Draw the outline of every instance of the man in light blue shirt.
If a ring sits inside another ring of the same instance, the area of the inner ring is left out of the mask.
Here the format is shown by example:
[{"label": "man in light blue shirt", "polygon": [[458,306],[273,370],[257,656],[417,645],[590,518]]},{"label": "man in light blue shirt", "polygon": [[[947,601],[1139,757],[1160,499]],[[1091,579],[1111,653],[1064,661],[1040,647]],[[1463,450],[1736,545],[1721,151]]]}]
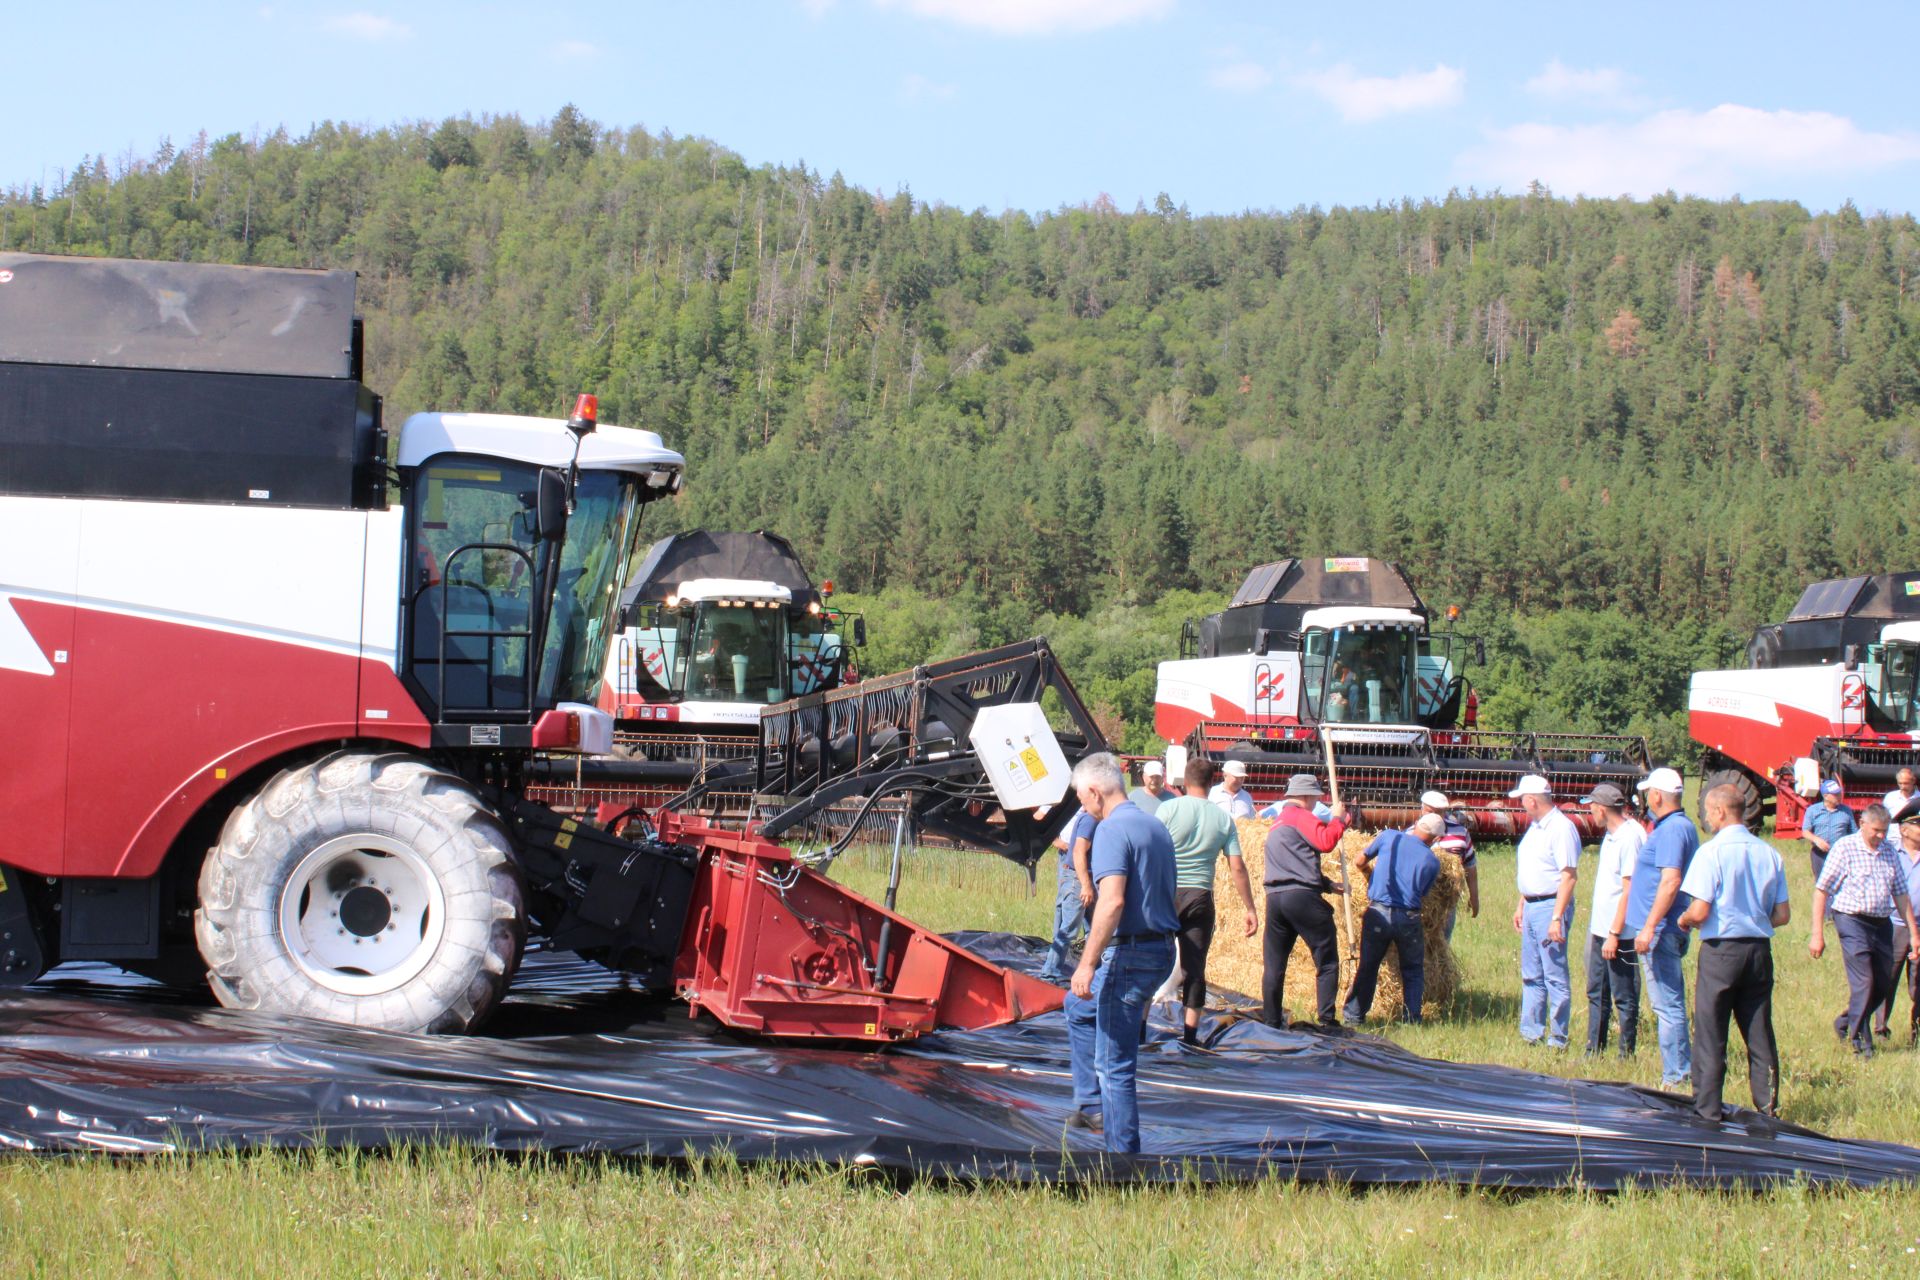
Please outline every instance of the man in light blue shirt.
[{"label": "man in light blue shirt", "polygon": [[1748,1051],[1750,1085],[1755,1110],[1777,1115],[1779,1064],[1770,1014],[1774,979],[1771,942],[1774,929],[1788,924],[1790,913],[1784,867],[1777,851],[1740,824],[1746,801],[1737,787],[1725,784],[1709,791],[1703,801],[1704,817],[1715,835],[1696,851],[1680,887],[1692,900],[1676,922],[1681,930],[1698,928],[1702,942],[1696,978],[1692,1066],[1695,1109],[1704,1119],[1717,1122],[1723,1116],[1722,1095],[1730,1018],[1737,1020]]}]

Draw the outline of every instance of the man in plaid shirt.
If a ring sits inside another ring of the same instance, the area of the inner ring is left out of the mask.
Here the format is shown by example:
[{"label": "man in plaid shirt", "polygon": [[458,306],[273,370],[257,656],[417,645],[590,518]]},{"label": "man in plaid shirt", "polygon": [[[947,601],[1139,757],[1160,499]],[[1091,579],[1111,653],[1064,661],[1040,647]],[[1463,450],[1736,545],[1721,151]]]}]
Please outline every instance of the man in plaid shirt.
[{"label": "man in plaid shirt", "polygon": [[1856,1054],[1869,1058],[1874,1053],[1868,1015],[1891,994],[1895,972],[1892,919],[1896,912],[1908,931],[1909,960],[1920,959],[1920,934],[1916,933],[1905,871],[1894,846],[1886,838],[1890,817],[1884,805],[1873,804],[1861,813],[1858,832],[1834,840],[1815,886],[1809,952],[1817,961],[1824,952],[1824,917],[1831,904],[1851,992],[1846,1011],[1834,1021],[1835,1033],[1850,1042]]}]

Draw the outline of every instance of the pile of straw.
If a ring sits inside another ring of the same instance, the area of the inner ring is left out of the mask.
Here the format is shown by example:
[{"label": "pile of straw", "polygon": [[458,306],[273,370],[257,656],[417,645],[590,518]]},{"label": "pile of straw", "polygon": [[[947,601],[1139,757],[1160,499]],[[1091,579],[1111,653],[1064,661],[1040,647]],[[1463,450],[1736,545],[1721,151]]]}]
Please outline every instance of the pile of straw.
[{"label": "pile of straw", "polygon": [[[1223,858],[1217,866],[1214,892],[1218,922],[1207,965],[1208,985],[1259,999],[1263,968],[1262,932],[1248,938],[1241,933],[1239,901]],[[1422,916],[1426,939],[1424,1017],[1445,1014],[1459,990],[1462,974],[1444,934],[1448,912],[1464,897],[1465,874],[1457,858],[1440,854],[1441,872],[1424,901]],[[1341,863],[1348,865],[1351,907],[1338,891],[1328,896],[1339,935],[1341,970],[1339,1000],[1342,1006],[1350,989],[1358,957],[1358,932],[1367,905],[1366,881],[1355,865],[1373,834],[1350,830],[1322,860],[1323,872],[1336,886],[1342,882]],[[1304,943],[1297,943],[1288,966],[1285,997],[1289,1018],[1310,1021],[1316,1016],[1315,965]],[[1239,819],[1238,832],[1264,931],[1263,851],[1271,820]],[[1391,952],[1382,968],[1370,1018],[1398,1018],[1405,1012],[1397,952]]]}]

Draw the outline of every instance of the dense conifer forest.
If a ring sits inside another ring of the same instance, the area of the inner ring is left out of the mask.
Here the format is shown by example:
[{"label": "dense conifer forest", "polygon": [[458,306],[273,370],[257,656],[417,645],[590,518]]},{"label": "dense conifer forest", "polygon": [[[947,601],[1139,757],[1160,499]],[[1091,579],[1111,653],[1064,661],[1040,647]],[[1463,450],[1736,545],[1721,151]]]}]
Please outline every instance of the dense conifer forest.
[{"label": "dense conifer forest", "polygon": [[605,420],[657,429],[690,460],[688,493],[652,527],[770,527],[786,534],[869,613],[876,667],[1041,631],[1054,637],[1081,684],[1139,747],[1149,746],[1153,662],[1172,652],[1181,616],[1217,607],[1252,563],[1283,554],[1370,554],[1403,562],[1432,606],[1458,604],[1491,651],[1475,677],[1493,725],[1649,731],[1663,754],[1683,758],[1686,673],[1731,658],[1751,625],[1778,616],[1813,578],[1920,565],[1920,520],[1905,509],[1920,468],[1920,230],[1912,217],[1669,196],[1637,201],[1476,192],[1374,207],[1193,215],[1170,194],[1128,209],[1101,195],[1044,212],[956,210],[929,193],[866,191],[802,162],[754,165],[712,141],[595,124],[570,107],[537,124],[509,116],[164,143],[151,156],[84,157],[50,186],[0,194],[0,249],[357,269],[372,382],[392,422],[425,407],[560,414],[576,389],[597,390]]}]

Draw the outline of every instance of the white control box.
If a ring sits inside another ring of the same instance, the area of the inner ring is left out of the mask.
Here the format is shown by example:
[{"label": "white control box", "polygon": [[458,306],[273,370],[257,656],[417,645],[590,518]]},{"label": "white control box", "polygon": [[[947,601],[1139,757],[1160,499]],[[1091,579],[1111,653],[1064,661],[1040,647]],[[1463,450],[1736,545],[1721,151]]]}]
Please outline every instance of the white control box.
[{"label": "white control box", "polygon": [[970,745],[986,771],[1000,805],[1005,810],[1026,810],[1059,803],[1066,795],[1070,784],[1070,767],[1039,704],[1028,702],[986,707],[976,717],[969,736]]}]

